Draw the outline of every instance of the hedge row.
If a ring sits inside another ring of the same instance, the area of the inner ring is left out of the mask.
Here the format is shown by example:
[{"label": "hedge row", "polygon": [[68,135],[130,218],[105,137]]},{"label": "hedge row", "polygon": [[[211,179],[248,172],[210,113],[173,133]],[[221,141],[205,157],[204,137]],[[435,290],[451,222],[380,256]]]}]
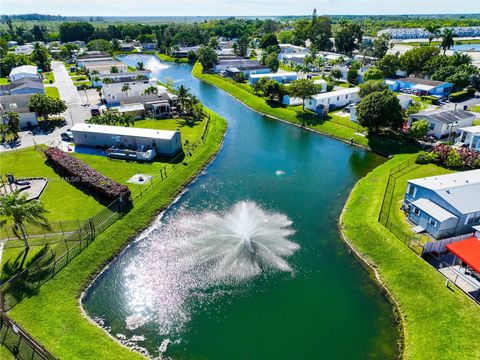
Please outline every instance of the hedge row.
[{"label": "hedge row", "polygon": [[480,168],[480,152],[466,148],[460,148],[458,149],[445,144],[441,144],[434,147],[430,152],[421,154],[417,157],[416,162],[420,164],[433,163],[450,168],[465,169],[475,169]]},{"label": "hedge row", "polygon": [[70,181],[78,182],[86,186],[95,193],[109,201],[113,201],[122,196],[126,199],[130,200],[130,191],[128,187],[118,183],[104,176],[84,162],[57,148],[51,147],[43,151],[51,164],[71,177]]}]

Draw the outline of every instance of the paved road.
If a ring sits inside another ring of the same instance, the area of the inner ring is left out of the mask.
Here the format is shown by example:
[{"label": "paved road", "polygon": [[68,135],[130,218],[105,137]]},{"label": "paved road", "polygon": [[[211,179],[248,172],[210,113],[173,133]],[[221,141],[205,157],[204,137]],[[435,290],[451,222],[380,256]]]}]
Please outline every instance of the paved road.
[{"label": "paved road", "polygon": [[[58,87],[60,98],[66,102],[67,110],[61,115],[65,118],[66,123],[63,127],[54,129],[51,133],[43,133],[38,130],[28,131],[24,131],[19,134],[21,139],[20,144],[4,144],[0,146],[0,152],[29,147],[38,144],[42,144],[55,145],[59,143],[61,138],[60,134],[64,132],[76,123],[84,123],[86,119],[90,119],[90,108],[82,105],[86,103],[80,95],[73,83],[65,67],[62,62],[52,61],[52,70],[54,73],[55,83],[52,85]],[[98,95],[95,99],[96,89],[88,95],[97,101]]]}]

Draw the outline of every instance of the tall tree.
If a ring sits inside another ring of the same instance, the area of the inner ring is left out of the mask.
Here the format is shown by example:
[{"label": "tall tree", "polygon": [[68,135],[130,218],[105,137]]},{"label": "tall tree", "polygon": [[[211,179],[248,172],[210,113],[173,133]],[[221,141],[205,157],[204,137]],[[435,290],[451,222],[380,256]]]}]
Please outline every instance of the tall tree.
[{"label": "tall tree", "polygon": [[443,49],[443,54],[445,54],[447,50],[451,48],[454,44],[454,39],[457,35],[455,34],[453,29],[445,28],[441,34],[442,40],[441,45],[442,51]]},{"label": "tall tree", "polygon": [[293,97],[296,97],[302,99],[302,108],[304,111],[305,105],[305,99],[319,92],[317,86],[315,85],[313,80],[309,79],[300,79],[294,81],[289,85],[288,90],[289,94]]},{"label": "tall tree", "polygon": [[381,92],[374,92],[364,97],[356,107],[357,115],[359,121],[361,125],[367,127],[371,132],[376,133],[382,128],[390,128],[394,130],[400,129],[404,122],[404,114],[396,94],[389,90],[385,90]]},{"label": "tall tree", "polygon": [[34,94],[30,99],[28,104],[29,108],[37,114],[37,116],[42,117],[46,121],[49,115],[54,115],[59,114],[63,112],[67,109],[65,102],[61,100],[58,100],[42,94]]},{"label": "tall tree", "polygon": [[353,50],[355,50],[361,42],[363,36],[363,32],[360,25],[346,20],[341,20],[337,29],[334,34],[335,46],[338,52],[348,55],[352,54]]},{"label": "tall tree", "polygon": [[121,91],[125,93],[128,98],[128,91],[132,89],[131,88],[128,84],[124,84],[121,89]]},{"label": "tall tree", "polygon": [[438,37],[438,36],[440,33],[440,26],[436,24],[432,23],[431,24],[427,24],[424,29],[424,30],[428,32],[429,36],[428,34],[429,45],[430,45],[434,38]]},{"label": "tall tree", "polygon": [[8,131],[13,134],[15,142],[19,138],[18,134],[20,131],[20,117],[19,113],[15,112],[9,112],[7,113],[8,123]]},{"label": "tall tree", "polygon": [[138,63],[137,61],[136,68],[139,71],[144,71],[145,69],[144,63],[141,61],[139,61]]},{"label": "tall tree", "polygon": [[214,66],[217,62],[217,55],[215,51],[212,48],[208,47],[201,47],[198,51],[197,56],[198,54],[198,59],[202,66],[204,71],[208,71],[212,70]]},{"label": "tall tree", "polygon": [[235,44],[234,42],[234,49],[235,53],[239,56],[246,57],[248,54],[248,48],[249,42],[247,37],[245,36],[241,36]]},{"label": "tall tree", "polygon": [[48,51],[45,46],[41,45],[38,41],[34,45],[34,49],[31,55],[30,56],[31,61],[32,61],[40,68],[44,71],[50,71],[51,58]]},{"label": "tall tree", "polygon": [[13,225],[12,227],[16,236],[20,239],[24,241],[25,250],[20,267],[22,269],[30,247],[28,240],[28,235],[24,225],[31,224],[48,230],[50,227],[49,223],[45,215],[47,211],[45,209],[43,204],[37,200],[33,200],[29,201],[26,194],[21,194],[17,191],[0,197],[0,215],[12,221]]}]

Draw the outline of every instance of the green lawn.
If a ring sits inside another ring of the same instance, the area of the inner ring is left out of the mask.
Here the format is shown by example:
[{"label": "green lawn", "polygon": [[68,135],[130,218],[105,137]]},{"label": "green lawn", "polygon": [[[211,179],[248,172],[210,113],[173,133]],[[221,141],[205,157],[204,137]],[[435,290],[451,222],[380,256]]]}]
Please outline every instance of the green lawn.
[{"label": "green lawn", "polygon": [[88,80],[84,80],[86,81],[74,81],[74,86],[77,87],[82,85],[86,85],[89,88],[93,87],[92,86],[92,82]]},{"label": "green lawn", "polygon": [[[65,229],[75,227],[78,221],[82,222],[101,210],[103,206],[91,196],[67,182],[62,179],[51,167],[45,164],[42,154],[32,148],[24,149],[0,153],[0,174],[11,173],[16,177],[44,177],[50,180],[40,197],[40,199],[48,212],[47,217],[50,221],[55,229],[60,229],[59,221],[62,221],[62,227]],[[2,261],[2,265],[9,259],[17,256],[23,250],[22,246],[17,248],[6,248],[3,253]],[[39,250],[40,246],[32,246],[28,256],[32,256]],[[29,233],[42,233],[38,228],[33,227]]]},{"label": "green lawn", "polygon": [[7,78],[3,77],[2,77],[0,79],[0,85],[7,84],[11,81]]},{"label": "green lawn", "polygon": [[[377,220],[390,169],[413,155],[397,155],[391,160],[374,170],[357,184],[350,195],[341,218],[342,232],[347,239],[377,271],[381,280],[390,292],[398,305],[404,329],[404,359],[448,360],[455,359],[480,359],[480,348],[475,340],[480,326],[480,312],[478,306],[457,288],[450,285],[450,289],[445,287],[445,278],[421,258],[417,256],[380,224]],[[422,167],[414,175],[420,176],[423,170],[426,175],[444,171],[430,166]]]},{"label": "green lawn", "polygon": [[[230,79],[225,79],[219,75],[202,73],[202,66],[197,62],[193,68],[192,73],[195,77],[220,88],[227,92],[254,110],[269,116],[312,129],[320,133],[348,142],[352,140],[356,144],[373,150],[383,154],[409,153],[419,151],[418,146],[379,136],[364,136],[358,133],[357,125],[351,122],[346,118],[340,119],[334,115],[327,119],[320,119],[311,112],[307,111],[303,111],[298,107],[288,107],[284,105],[275,103],[271,106],[262,98],[254,94],[252,88],[247,84],[239,84]],[[337,121],[329,121],[333,119]]]},{"label": "green lawn", "polygon": [[55,82],[54,73],[52,72],[45,72],[44,74],[43,72],[44,83],[47,84],[51,84]]},{"label": "green lawn", "polygon": [[127,242],[147,226],[157,214],[169,204],[188,182],[192,180],[214,154],[218,151],[226,126],[225,120],[213,113],[206,144],[200,147],[193,155],[185,160],[183,166],[177,166],[174,172],[163,182],[136,202],[132,210],[122,219],[116,222],[75,258],[54,278],[41,287],[37,295],[23,300],[8,314],[47,348],[61,359],[117,359],[142,359],[142,356],[120,345],[109,337],[105,332],[86,318],[80,309],[78,297],[97,272],[123,248]]},{"label": "green lawn", "polygon": [[60,97],[59,92],[57,87],[52,87],[48,86],[50,87],[45,87],[45,93],[46,95],[51,97],[55,99],[60,99]]},{"label": "green lawn", "polygon": [[188,63],[188,59],[186,58],[177,58],[161,53],[157,52],[157,56],[162,60],[168,62]]}]

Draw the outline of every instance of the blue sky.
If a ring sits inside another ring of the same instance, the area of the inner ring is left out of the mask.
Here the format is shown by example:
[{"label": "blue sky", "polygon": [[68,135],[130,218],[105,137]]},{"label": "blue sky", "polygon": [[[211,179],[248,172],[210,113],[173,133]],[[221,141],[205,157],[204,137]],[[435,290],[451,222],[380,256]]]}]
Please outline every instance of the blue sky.
[{"label": "blue sky", "polygon": [[34,13],[76,16],[192,16],[210,16],[214,15],[223,16],[230,15],[234,16],[297,15],[309,14],[315,6],[319,14],[421,14],[442,13],[480,13],[480,1],[476,0],[346,0],[206,0],[82,0],[78,1],[66,0],[0,0],[0,14],[17,14]]}]

